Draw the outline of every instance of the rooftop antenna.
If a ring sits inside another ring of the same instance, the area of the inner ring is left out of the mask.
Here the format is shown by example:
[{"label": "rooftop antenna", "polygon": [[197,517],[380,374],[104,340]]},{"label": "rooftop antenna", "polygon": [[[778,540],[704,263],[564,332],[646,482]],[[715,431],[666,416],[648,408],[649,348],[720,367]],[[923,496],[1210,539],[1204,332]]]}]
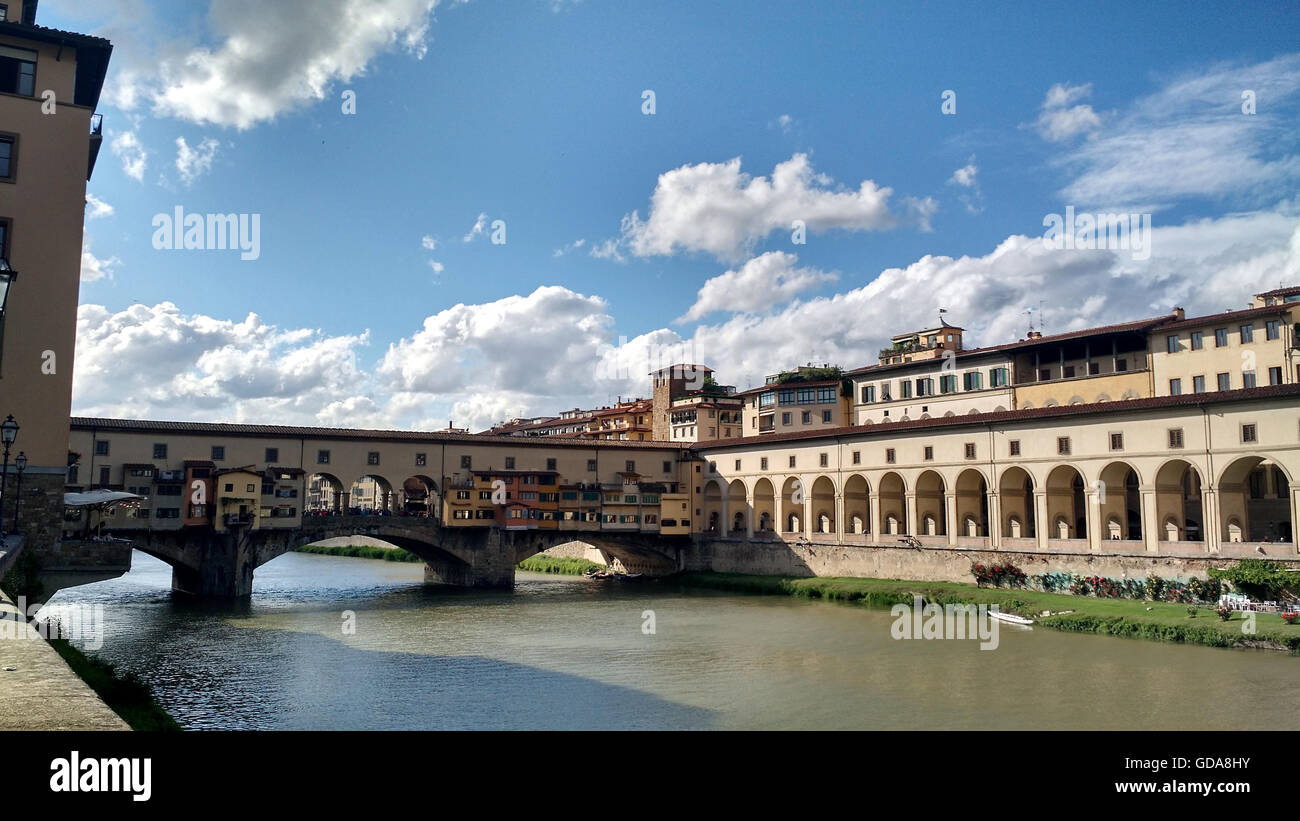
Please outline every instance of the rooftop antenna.
[{"label": "rooftop antenna", "polygon": [[1040,300],[1039,305],[1039,325],[1038,329],[1040,334],[1043,334],[1044,330],[1044,326],[1043,319],[1044,314],[1043,310],[1044,300]]},{"label": "rooftop antenna", "polygon": [[940,307],[938,310],[939,318],[939,322],[940,326],[946,325],[943,315],[948,312],[946,308]]},{"label": "rooftop antenna", "polygon": [[1023,313],[1027,314],[1028,320],[1028,335],[1032,335],[1034,329],[1033,322],[1033,312],[1032,308],[1027,308]]}]

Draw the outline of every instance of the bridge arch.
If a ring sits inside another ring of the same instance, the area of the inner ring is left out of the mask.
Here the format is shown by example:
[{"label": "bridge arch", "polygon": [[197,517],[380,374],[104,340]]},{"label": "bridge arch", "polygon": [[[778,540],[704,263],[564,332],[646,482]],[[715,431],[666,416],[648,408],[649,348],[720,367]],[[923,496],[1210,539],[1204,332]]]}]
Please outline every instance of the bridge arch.
[{"label": "bridge arch", "polygon": [[1277,460],[1265,456],[1254,455],[1238,457],[1223,469],[1218,482],[1221,536],[1222,542],[1294,542],[1295,537],[1291,511],[1291,498],[1294,479]]},{"label": "bridge arch", "polygon": [[431,476],[418,474],[409,477],[403,481],[401,492],[401,512],[407,515],[440,517],[439,502],[440,492],[436,481]]}]

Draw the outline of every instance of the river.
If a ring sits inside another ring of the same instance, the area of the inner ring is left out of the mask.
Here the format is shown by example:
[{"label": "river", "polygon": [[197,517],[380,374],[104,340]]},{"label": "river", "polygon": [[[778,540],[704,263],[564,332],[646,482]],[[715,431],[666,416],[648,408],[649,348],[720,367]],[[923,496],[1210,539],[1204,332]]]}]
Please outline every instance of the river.
[{"label": "river", "polygon": [[[889,611],[774,596],[743,596],[652,582],[636,585],[519,572],[514,592],[432,589],[422,586],[422,565],[290,553],[258,569],[251,601],[239,606],[196,605],[171,598],[169,566],[137,551],[131,572],[118,579],[59,591],[52,604],[104,605],[103,645],[95,654],[143,677],[178,723],[193,729],[1074,729],[1300,729],[1300,711],[1287,709],[1300,661],[1277,652],[1217,649],[1005,627],[995,650],[980,651],[978,641],[894,640]],[[652,610],[654,633],[644,631]]]}]

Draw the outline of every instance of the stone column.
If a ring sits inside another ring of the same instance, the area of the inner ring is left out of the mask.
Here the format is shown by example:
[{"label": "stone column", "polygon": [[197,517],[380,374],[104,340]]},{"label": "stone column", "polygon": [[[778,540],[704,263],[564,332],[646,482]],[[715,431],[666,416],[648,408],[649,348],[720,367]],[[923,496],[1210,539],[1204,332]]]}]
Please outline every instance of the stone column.
[{"label": "stone column", "polygon": [[1094,487],[1085,488],[1085,496],[1087,531],[1087,536],[1090,553],[1101,553],[1102,531],[1101,505],[1098,488]]},{"label": "stone column", "polygon": [[747,504],[746,529],[745,535],[747,539],[752,539],[754,535],[754,521],[755,499],[751,492],[747,496],[746,500]]},{"label": "stone column", "polygon": [[1048,551],[1048,541],[1052,526],[1048,519],[1048,495],[1046,490],[1034,490],[1035,516],[1035,526],[1039,551]]},{"label": "stone column", "polygon": [[916,536],[921,533],[918,510],[917,499],[915,492],[907,492],[905,495],[905,510],[904,515],[906,519],[905,525],[903,529],[904,534]]},{"label": "stone column", "polygon": [[723,537],[729,536],[729,500],[724,488],[724,493],[721,497],[720,502],[719,525],[718,536]]},{"label": "stone column", "polygon": [[812,484],[808,482],[802,475],[800,479],[804,501],[802,526],[805,538],[811,541],[813,536],[813,520],[816,514],[814,507],[814,501],[812,497]]},{"label": "stone column", "polygon": [[845,526],[845,506],[844,497],[842,491],[835,494],[835,533],[838,541],[843,542],[845,538],[846,531]]},{"label": "stone column", "polygon": [[878,492],[869,492],[868,496],[869,504],[868,517],[870,524],[871,537],[870,541],[877,544],[883,544],[884,524],[881,508],[880,496]]},{"label": "stone column", "polygon": [[945,528],[947,532],[947,541],[949,546],[956,547],[958,536],[957,503],[957,495],[955,491],[945,493]]},{"label": "stone column", "polygon": [[774,520],[774,529],[778,538],[784,538],[785,531],[784,516],[784,499],[783,486],[777,487],[774,481],[773,514]]},{"label": "stone column", "polygon": [[1142,526],[1142,535],[1147,553],[1157,553],[1159,549],[1159,535],[1157,530],[1156,499],[1156,493],[1154,488],[1140,488],[1140,511]]},{"label": "stone column", "polygon": [[1220,518],[1218,494],[1216,490],[1212,489],[1208,486],[1202,484],[1201,491],[1202,509],[1201,513],[1202,523],[1202,536],[1207,554],[1215,555],[1220,552],[1222,539],[1219,524]]},{"label": "stone column", "polygon": [[996,492],[988,492],[988,518],[987,529],[990,548],[997,549],[1001,547],[1002,533],[1002,515],[1000,507],[1000,494]]}]

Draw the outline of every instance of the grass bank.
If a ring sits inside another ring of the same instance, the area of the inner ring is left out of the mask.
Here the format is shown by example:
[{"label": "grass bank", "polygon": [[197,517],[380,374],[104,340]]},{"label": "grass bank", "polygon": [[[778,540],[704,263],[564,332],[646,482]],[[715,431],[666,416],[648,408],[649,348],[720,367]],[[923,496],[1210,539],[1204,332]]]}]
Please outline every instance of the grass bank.
[{"label": "grass bank", "polygon": [[604,569],[601,565],[579,558],[570,558],[536,555],[526,559],[518,564],[519,569],[532,572],[571,575],[581,575],[593,569]]},{"label": "grass bank", "polygon": [[355,545],[335,546],[306,545],[292,549],[296,552],[324,555],[372,559],[401,562],[424,562],[419,556],[401,548],[385,548],[374,546]]},{"label": "grass bank", "polygon": [[49,643],[75,673],[98,694],[100,698],[135,731],[179,731],[182,727],[156,702],[148,685],[133,674],[119,674],[113,665],[96,658],[87,656],[64,639],[51,639]]},{"label": "grass bank", "polygon": [[[1220,621],[1211,605],[1199,606],[1194,617],[1189,615],[1187,604],[1121,599],[1098,598],[1015,589],[977,587],[971,584],[840,577],[803,578],[712,573],[685,573],[674,578],[683,585],[746,593],[794,596],[886,608],[898,603],[912,604],[914,594],[931,604],[997,604],[1000,610],[1034,618],[1036,625],[1058,630],[1221,647],[1280,649],[1300,656],[1300,625],[1288,626],[1275,614],[1256,613],[1256,634],[1242,634],[1243,614],[1235,613],[1229,622]],[[1056,615],[1040,616],[1046,610]]]}]

